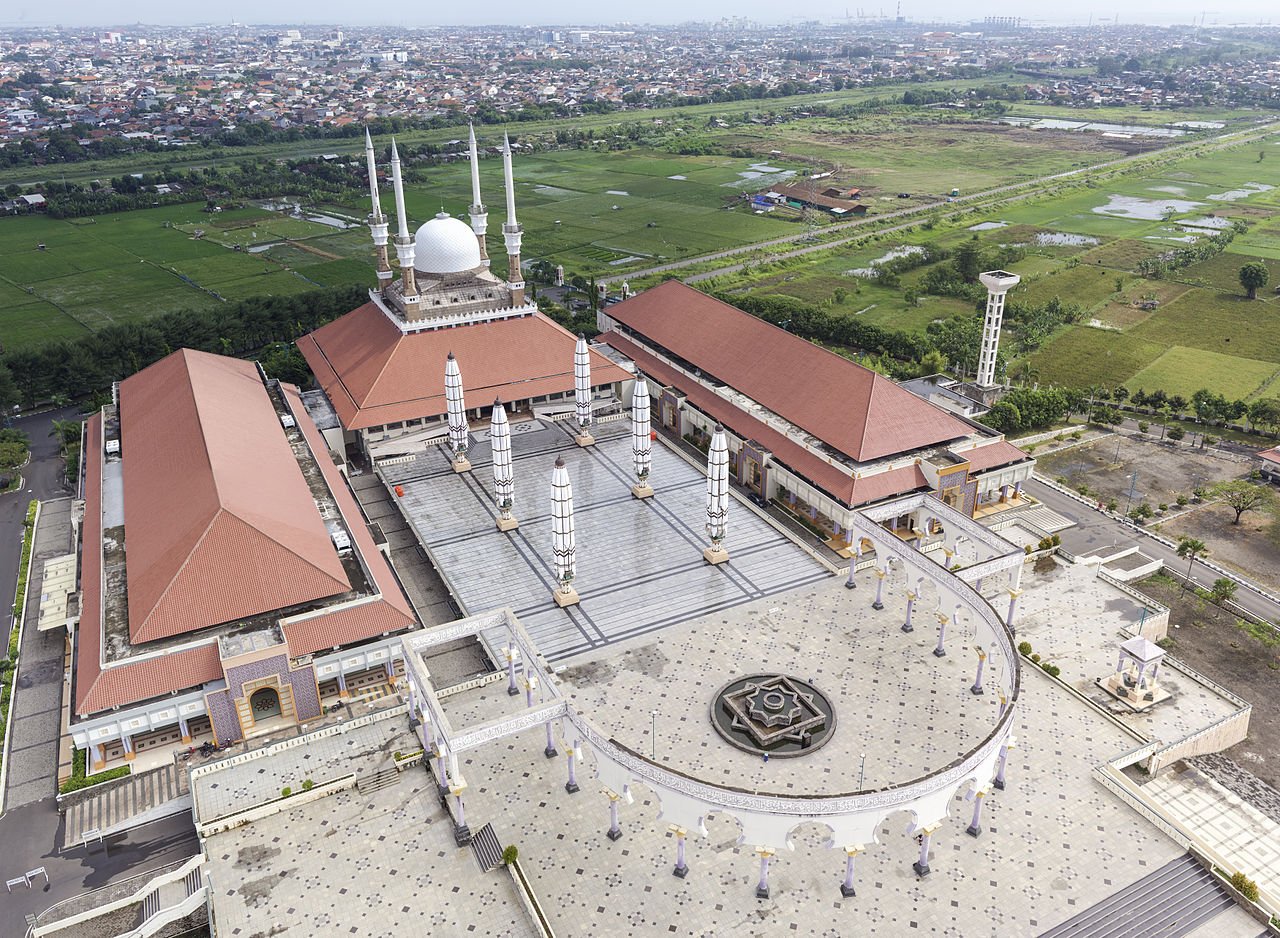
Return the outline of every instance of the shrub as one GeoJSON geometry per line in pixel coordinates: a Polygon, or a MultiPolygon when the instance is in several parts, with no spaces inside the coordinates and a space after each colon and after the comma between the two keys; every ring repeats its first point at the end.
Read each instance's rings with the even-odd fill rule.
{"type": "Polygon", "coordinates": [[[1026,544],[1024,548],[1024,552],[1029,555],[1033,552],[1033,548],[1030,544],[1026,544]]]}
{"type": "Polygon", "coordinates": [[[1019,653],[1025,656],[1030,655],[1032,651],[1032,645],[1028,642],[1024,640],[1017,646],[1019,653]]]}
{"type": "Polygon", "coordinates": [[[1163,512],[1168,510],[1168,503],[1159,503],[1158,508],[1159,511],[1163,512]]]}
{"type": "Polygon", "coordinates": [[[1185,495],[1178,495],[1175,501],[1178,507],[1185,507],[1189,502],[1189,498],[1185,495]]]}
{"type": "Polygon", "coordinates": [[[1087,484],[1081,483],[1077,489],[1078,493],[1083,496],[1087,496],[1090,494],[1090,490],[1087,484]]]}
{"type": "Polygon", "coordinates": [[[1041,657],[1038,653],[1033,653],[1030,657],[1033,662],[1039,664],[1041,657]]]}
{"type": "Polygon", "coordinates": [[[1139,431],[1144,434],[1148,433],[1150,428],[1150,424],[1145,421],[1138,421],[1138,427],[1139,431]]]}
{"type": "Polygon", "coordinates": [[[1061,545],[1061,537],[1056,533],[1052,535],[1051,540],[1052,546],[1056,547],[1061,545]]]}
{"type": "Polygon", "coordinates": [[[309,778],[304,780],[301,787],[303,791],[310,791],[314,786],[314,782],[309,778]]]}
{"type": "Polygon", "coordinates": [[[518,849],[516,845],[512,844],[506,846],[502,852],[502,860],[504,864],[511,865],[515,863],[518,858],[518,849]]]}
{"type": "Polygon", "coordinates": [[[1060,669],[1058,666],[1045,662],[1041,664],[1041,668],[1048,674],[1053,677],[1058,677],[1060,673],[1060,669]]]}
{"type": "Polygon", "coordinates": [[[1230,884],[1247,899],[1251,902],[1257,902],[1259,897],[1259,891],[1256,882],[1250,879],[1241,871],[1237,871],[1229,879],[1230,884]]]}
{"type": "Polygon", "coordinates": [[[282,787],[282,797],[287,798],[291,796],[292,792],[292,788],[288,786],[282,787]]]}
{"type": "Polygon", "coordinates": [[[1113,498],[1109,500],[1106,507],[1109,512],[1114,512],[1118,510],[1118,500],[1113,498]]]}

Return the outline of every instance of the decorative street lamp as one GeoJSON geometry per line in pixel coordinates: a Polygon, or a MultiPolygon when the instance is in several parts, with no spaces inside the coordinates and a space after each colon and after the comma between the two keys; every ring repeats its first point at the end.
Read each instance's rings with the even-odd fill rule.
{"type": "Polygon", "coordinates": [[[518,521],[513,517],[514,489],[510,429],[505,410],[500,400],[495,400],[492,411],[490,439],[493,461],[494,495],[499,514],[497,521],[497,528],[503,532],[512,530],[518,527],[518,521]]]}
{"type": "Polygon", "coordinates": [[[651,404],[646,379],[637,373],[632,398],[632,434],[633,460],[637,481],[631,490],[634,497],[641,499],[651,497],[654,493],[649,481],[651,462],[652,439],[650,419],[651,404]]]}
{"type": "Polygon", "coordinates": [[[449,352],[446,363],[445,376],[445,391],[450,444],[453,451],[452,469],[458,473],[471,470],[471,465],[466,456],[469,436],[462,380],[458,364],[452,352],[449,352]]]}
{"type": "Polygon", "coordinates": [[[579,596],[573,586],[576,570],[576,552],[571,482],[564,461],[558,457],[554,465],[551,484],[552,506],[552,536],[553,564],[557,585],[552,595],[556,603],[561,608],[579,603],[579,596]]]}
{"type": "Polygon", "coordinates": [[[712,545],[703,551],[704,560],[716,566],[729,560],[729,555],[723,544],[727,531],[727,516],[729,497],[728,464],[728,452],[727,441],[723,427],[717,424],[711,440],[708,457],[707,494],[707,519],[706,530],[712,545]]]}

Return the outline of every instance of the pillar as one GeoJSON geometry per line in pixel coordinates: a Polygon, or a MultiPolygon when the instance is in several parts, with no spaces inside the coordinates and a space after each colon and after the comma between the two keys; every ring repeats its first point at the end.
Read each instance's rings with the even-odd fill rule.
{"type": "Polygon", "coordinates": [[[983,686],[983,674],[985,662],[987,657],[985,651],[978,649],[978,664],[975,682],[970,689],[972,694],[977,695],[981,695],[985,693],[983,686]]]}
{"type": "Polygon", "coordinates": [[[526,705],[530,708],[534,706],[534,699],[533,692],[537,685],[536,681],[532,675],[527,675],[524,682],[526,691],[526,705]]]}
{"type": "Polygon", "coordinates": [[[687,834],[687,830],[681,827],[673,827],[672,831],[676,839],[676,863],[673,869],[673,875],[682,879],[686,877],[688,872],[688,868],[685,856],[685,843],[687,834]]]}
{"type": "Polygon", "coordinates": [[[945,633],[948,617],[940,614],[937,616],[939,624],[937,645],[933,651],[934,656],[940,658],[946,656],[945,643],[945,633]]]}
{"type": "Polygon", "coordinates": [[[554,745],[553,730],[553,725],[552,721],[545,722],[546,736],[546,745],[544,749],[544,754],[546,758],[551,759],[558,756],[558,752],[554,745]]]}
{"type": "Polygon", "coordinates": [[[1013,620],[1018,598],[1021,594],[1021,590],[1015,589],[1009,589],[1010,601],[1006,618],[1006,626],[1012,630],[1013,626],[1013,620]]]}
{"type": "Polygon", "coordinates": [[[452,790],[456,800],[456,814],[454,831],[455,845],[461,847],[470,843],[471,835],[466,821],[465,806],[462,792],[466,789],[464,785],[460,785],[452,790]]]}
{"type": "Polygon", "coordinates": [[[337,681],[340,697],[345,698],[350,696],[347,687],[344,673],[339,672],[337,676],[337,681]]]}
{"type": "Polygon", "coordinates": [[[841,886],[842,897],[849,898],[855,896],[854,877],[854,868],[855,858],[864,848],[860,846],[845,846],[846,858],[844,881],[841,886]]]}
{"type": "Polygon", "coordinates": [[[931,844],[931,836],[936,827],[923,827],[920,832],[921,836],[919,858],[913,865],[913,869],[917,873],[918,877],[923,878],[931,873],[928,863],[928,856],[931,844]]]}
{"type": "Polygon", "coordinates": [[[192,737],[190,732],[188,723],[185,718],[179,717],[178,722],[182,742],[188,744],[192,743],[192,737]]]}
{"type": "Polygon", "coordinates": [[[122,734],[121,738],[124,751],[124,761],[133,761],[136,755],[134,751],[131,738],[129,734],[122,734]]]}
{"type": "Polygon", "coordinates": [[[1005,790],[1006,786],[1005,772],[1006,772],[1008,754],[1011,744],[1007,743],[1001,746],[998,763],[997,772],[993,782],[994,787],[999,790],[1005,790]]]}
{"type": "Polygon", "coordinates": [[[568,780],[565,786],[566,791],[570,794],[576,793],[581,790],[576,780],[576,766],[578,755],[579,741],[575,739],[572,746],[568,750],[568,780]]]}
{"type": "Polygon", "coordinates": [[[887,570],[877,567],[875,573],[877,580],[877,587],[876,596],[871,608],[878,611],[884,608],[882,600],[883,583],[887,575],[887,570]]]}
{"type": "Polygon", "coordinates": [[[1118,654],[1118,658],[1115,673],[1120,674],[1123,670],[1125,658],[1124,652],[1123,651],[1118,654]]]}
{"type": "Polygon", "coordinates": [[[606,836],[612,841],[617,841],[623,836],[620,827],[618,803],[620,796],[612,792],[608,792],[608,796],[610,801],[610,826],[606,836]]]}
{"type": "Polygon", "coordinates": [[[966,831],[967,834],[976,838],[981,834],[981,819],[983,804],[986,795],[986,791],[982,789],[978,789],[973,793],[974,807],[971,822],[966,831]]]}
{"type": "Polygon", "coordinates": [[[436,762],[436,772],[437,780],[442,796],[447,793],[448,789],[447,776],[445,761],[443,753],[437,746],[434,751],[436,762]]]}
{"type": "Polygon", "coordinates": [[[516,683],[515,660],[516,650],[514,644],[509,644],[506,649],[508,676],[508,685],[507,692],[509,696],[516,696],[519,692],[516,683]]]}
{"type": "Polygon", "coordinates": [[[760,899],[765,899],[769,898],[770,892],[768,882],[768,874],[770,861],[775,852],[771,849],[766,847],[758,847],[757,850],[760,856],[760,876],[756,890],[756,896],[760,899]]]}
{"type": "Polygon", "coordinates": [[[1015,483],[1014,492],[1014,498],[1021,498],[1022,494],[1022,480],[1015,483]]]}
{"type": "Polygon", "coordinates": [[[103,744],[91,744],[89,748],[92,761],[92,767],[95,772],[105,768],[105,756],[103,744]]]}
{"type": "Polygon", "coordinates": [[[861,559],[861,537],[855,533],[850,528],[850,537],[857,542],[855,547],[854,554],[850,561],[850,566],[847,579],[845,585],[845,589],[852,589],[856,588],[855,572],[857,566],[861,559]]]}
{"type": "Polygon", "coordinates": [[[910,591],[907,595],[908,597],[905,622],[901,629],[904,633],[910,633],[914,631],[912,621],[914,603],[917,598],[917,594],[910,591]]]}
{"type": "Polygon", "coordinates": [[[1000,691],[999,702],[998,719],[1002,719],[1008,707],[1008,701],[1006,696],[1000,691]]]}
{"type": "Polygon", "coordinates": [[[397,680],[397,676],[395,670],[395,664],[394,659],[386,661],[384,668],[387,680],[388,683],[394,686],[397,680]]]}

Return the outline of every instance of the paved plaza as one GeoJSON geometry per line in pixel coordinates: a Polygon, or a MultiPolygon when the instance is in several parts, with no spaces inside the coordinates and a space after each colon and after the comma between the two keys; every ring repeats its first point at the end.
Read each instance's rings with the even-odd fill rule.
{"type": "Polygon", "coordinates": [[[465,611],[473,613],[511,605],[546,657],[554,661],[830,577],[830,573],[784,535],[739,501],[730,503],[728,546],[731,562],[714,568],[703,561],[706,484],[704,475],[660,444],[653,447],[651,481],[657,495],[645,500],[633,499],[630,423],[624,420],[595,427],[596,446],[578,448],[567,425],[525,420],[512,425],[516,515],[521,526],[506,534],[496,529],[489,447],[481,438],[468,453],[473,471],[454,475],[445,449],[437,446],[414,460],[384,467],[388,483],[404,488],[401,504],[465,611]],[[558,454],[565,459],[573,488],[579,606],[560,610],[552,599],[550,484],[552,464],[558,454]]]}
{"type": "MultiPolygon", "coordinates": [[[[980,838],[965,835],[973,805],[957,794],[948,820],[933,838],[932,875],[920,881],[910,866],[918,848],[906,812],[893,815],[857,863],[856,898],[839,896],[845,854],[829,848],[827,829],[818,823],[800,826],[771,867],[771,899],[753,897],[759,862],[734,821],[714,814],[707,822],[709,838],[690,837],[687,880],[671,876],[676,844],[647,789],[636,785],[634,805],[622,805],[622,840],[608,840],[608,801],[591,779],[590,763],[579,769],[582,792],[565,793],[565,759],[545,759],[541,727],[464,755],[470,823],[494,822],[501,840],[517,844],[536,889],[560,934],[740,936],[757,934],[1035,936],[1179,856],[1182,850],[1093,780],[1093,766],[1133,747],[1133,739],[1037,671],[1026,670],[1006,788],[988,796],[980,838]]],[[[650,748],[691,773],[723,784],[725,767],[735,767],[731,785],[814,789],[856,787],[858,762],[848,754],[868,746],[868,785],[883,783],[897,737],[905,748],[953,746],[931,737],[927,721],[902,729],[880,725],[896,703],[897,688],[861,711],[841,697],[836,738],[854,734],[806,758],[747,764],[703,728],[708,700],[727,676],[777,654],[784,666],[810,664],[840,676],[853,667],[834,640],[839,633],[857,636],[855,657],[876,658],[879,638],[894,632],[909,647],[926,644],[898,633],[897,613],[875,612],[831,583],[829,605],[818,588],[791,594],[781,602],[762,601],[729,614],[745,630],[759,614],[757,649],[737,651],[720,614],[574,662],[563,674],[563,690],[607,732],[647,755],[650,748]],[[820,618],[826,620],[830,640],[801,658],[786,646],[814,640],[820,618]],[[655,691],[661,707],[656,745],[648,739],[655,691]],[[825,762],[827,750],[845,757],[825,762]],[[720,653],[704,654],[720,640],[720,653]],[[882,737],[873,748],[868,733],[882,737]]],[[[954,674],[931,662],[927,647],[912,648],[925,683],[963,679],[968,662],[957,642],[954,674]]],[[[1236,908],[1216,918],[1218,936],[1255,936],[1260,928],[1236,908]]],[[[451,721],[469,697],[493,693],[469,691],[449,700],[451,721]]],[[[939,735],[966,724],[949,715],[932,724],[939,735]]],[[[975,701],[964,708],[971,718],[989,701],[975,701]]]]}

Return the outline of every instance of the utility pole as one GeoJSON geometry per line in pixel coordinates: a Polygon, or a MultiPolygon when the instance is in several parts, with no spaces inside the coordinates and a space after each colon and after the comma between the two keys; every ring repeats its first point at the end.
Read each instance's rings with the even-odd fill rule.
{"type": "Polygon", "coordinates": [[[1130,481],[1130,486],[1127,495],[1125,511],[1125,515],[1128,515],[1133,498],[1136,493],[1136,482],[1138,474],[1136,470],[1131,474],[1130,481]]]}

